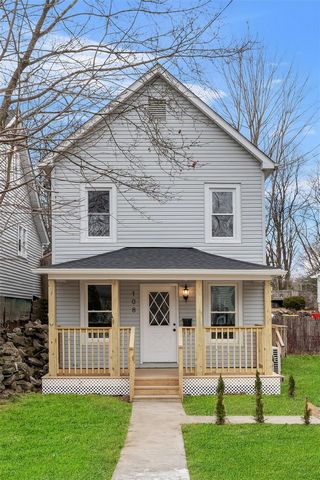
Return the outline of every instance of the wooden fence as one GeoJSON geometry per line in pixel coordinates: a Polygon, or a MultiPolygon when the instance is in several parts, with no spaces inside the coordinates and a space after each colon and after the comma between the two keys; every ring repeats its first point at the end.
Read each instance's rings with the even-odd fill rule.
{"type": "Polygon", "coordinates": [[[278,325],[287,325],[287,354],[320,354],[320,320],[315,320],[306,316],[292,315],[279,316],[275,320],[278,325]]]}

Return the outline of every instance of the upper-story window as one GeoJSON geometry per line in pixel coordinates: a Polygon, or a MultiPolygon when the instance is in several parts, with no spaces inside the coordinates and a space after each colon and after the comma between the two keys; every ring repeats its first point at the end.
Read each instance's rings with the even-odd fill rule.
{"type": "Polygon", "coordinates": [[[27,256],[27,229],[24,227],[23,226],[19,226],[18,229],[18,255],[26,258],[27,256]]]}
{"type": "Polygon", "coordinates": [[[115,214],[116,216],[116,193],[113,186],[100,186],[95,188],[83,186],[81,194],[81,241],[115,241],[116,229],[115,214]]]}
{"type": "Polygon", "coordinates": [[[205,224],[206,242],[224,243],[227,242],[240,242],[241,215],[240,208],[240,185],[205,185],[205,224]]]}
{"type": "Polygon", "coordinates": [[[88,197],[88,237],[110,237],[110,190],[92,191],[89,190],[87,193],[88,197]]]}

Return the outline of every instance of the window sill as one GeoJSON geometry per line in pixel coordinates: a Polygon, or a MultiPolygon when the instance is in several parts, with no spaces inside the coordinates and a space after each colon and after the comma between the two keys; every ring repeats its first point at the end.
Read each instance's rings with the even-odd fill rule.
{"type": "Polygon", "coordinates": [[[242,244],[241,239],[237,238],[219,237],[221,238],[206,238],[204,243],[211,244],[223,245],[227,243],[230,244],[242,244]]]}
{"type": "Polygon", "coordinates": [[[82,237],[84,238],[80,238],[80,243],[90,243],[99,244],[112,243],[116,243],[116,238],[110,237],[82,237]]]}

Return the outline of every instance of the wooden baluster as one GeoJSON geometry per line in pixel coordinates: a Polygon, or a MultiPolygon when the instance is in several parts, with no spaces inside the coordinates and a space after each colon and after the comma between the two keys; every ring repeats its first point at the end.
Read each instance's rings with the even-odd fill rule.
{"type": "Polygon", "coordinates": [[[76,330],[75,329],[73,333],[73,337],[74,359],[74,372],[75,376],[77,373],[76,369],[77,365],[77,346],[76,342],[77,342],[76,334],[76,330]]]}
{"type": "Polygon", "coordinates": [[[61,330],[62,342],[62,373],[65,374],[65,330],[61,330]]]}
{"type": "Polygon", "coordinates": [[[68,327],[68,370],[70,374],[71,370],[71,359],[70,344],[71,344],[70,339],[70,330],[68,327]]]}
{"type": "Polygon", "coordinates": [[[241,373],[242,365],[242,337],[241,339],[242,333],[240,328],[239,331],[239,353],[238,351],[239,359],[239,373],[241,373]]]}
{"type": "Polygon", "coordinates": [[[107,331],[103,330],[103,369],[104,375],[106,372],[106,332],[107,331]]]}
{"type": "Polygon", "coordinates": [[[100,329],[98,329],[97,334],[97,362],[98,374],[100,374],[100,329]]]}
{"type": "Polygon", "coordinates": [[[236,372],[236,342],[237,334],[237,330],[234,330],[233,341],[233,371],[236,372]]]}
{"type": "MultiPolygon", "coordinates": [[[[209,372],[212,373],[212,334],[210,329],[209,332],[209,372]]],[[[206,335],[205,333],[205,337],[206,339],[206,335]]]]}
{"type": "Polygon", "coordinates": [[[244,330],[245,349],[245,370],[247,373],[248,369],[248,360],[247,343],[247,330],[244,330]]]}
{"type": "Polygon", "coordinates": [[[252,328],[250,330],[250,340],[251,356],[251,371],[253,371],[253,365],[254,357],[253,353],[254,345],[254,332],[252,328]]]}
{"type": "Polygon", "coordinates": [[[79,347],[80,351],[79,353],[80,369],[80,374],[82,374],[82,329],[79,329],[79,347]]]}
{"type": "Polygon", "coordinates": [[[233,330],[228,329],[227,332],[227,370],[229,373],[230,369],[230,332],[232,337],[233,330]]]}
{"type": "Polygon", "coordinates": [[[86,327],[85,332],[85,340],[86,356],[86,372],[88,375],[88,330],[86,327]]]}

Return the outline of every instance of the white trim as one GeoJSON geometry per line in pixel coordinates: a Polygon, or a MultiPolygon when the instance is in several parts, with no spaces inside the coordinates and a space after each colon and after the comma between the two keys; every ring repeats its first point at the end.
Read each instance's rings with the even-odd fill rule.
{"type": "MultiPolygon", "coordinates": [[[[140,362],[141,364],[145,363],[143,356],[145,341],[145,331],[144,327],[145,323],[143,320],[144,308],[143,309],[144,301],[144,297],[149,289],[165,289],[174,288],[175,292],[174,296],[175,302],[174,310],[176,317],[176,363],[178,360],[178,348],[177,350],[178,342],[179,316],[179,285],[176,283],[141,283],[140,286],[140,348],[140,362]]],[[[156,361],[151,363],[157,363],[156,361]]],[[[163,361],[159,363],[164,363],[163,361]]]]}
{"type": "Polygon", "coordinates": [[[115,243],[117,239],[117,191],[115,185],[108,183],[98,183],[94,185],[89,183],[85,184],[80,184],[80,243],[115,243]],[[105,191],[110,191],[110,236],[96,237],[88,236],[88,198],[87,191],[105,191]]]}
{"type": "Polygon", "coordinates": [[[107,281],[101,280],[97,280],[91,279],[93,280],[81,281],[80,282],[80,326],[83,327],[88,327],[88,285],[110,285],[112,289],[112,284],[110,281],[106,280],[107,281]]]}
{"type": "Polygon", "coordinates": [[[108,105],[86,122],[70,137],[63,141],[57,149],[55,154],[48,155],[40,164],[40,168],[44,168],[52,166],[57,157],[67,149],[72,147],[79,139],[94,127],[107,115],[111,113],[120,105],[131,98],[134,93],[135,93],[148,82],[152,81],[155,77],[160,76],[170,85],[174,88],[231,137],[251,154],[259,161],[263,170],[271,171],[277,166],[272,160],[234,128],[197,96],[164,68],[159,63],[149,70],[125,90],[108,105]]]}
{"type": "Polygon", "coordinates": [[[205,184],[204,187],[205,191],[204,195],[205,221],[205,242],[219,244],[234,243],[241,244],[241,188],[240,184],[230,184],[232,183],[223,183],[205,184]],[[213,191],[228,192],[232,192],[233,202],[233,237],[212,237],[212,216],[214,213],[212,210],[212,199],[211,192],[213,191]]]}
{"type": "MultiPolygon", "coordinates": [[[[22,225],[18,225],[18,229],[17,238],[18,239],[17,246],[17,254],[19,257],[27,259],[28,257],[28,230],[26,226],[22,225]],[[24,246],[23,250],[19,251],[20,230],[23,230],[25,233],[25,239],[24,246]]],[[[22,241],[21,244],[22,246],[22,241]]]]}
{"type": "Polygon", "coordinates": [[[211,327],[211,293],[210,295],[211,286],[235,286],[236,290],[236,303],[235,307],[236,309],[236,313],[235,326],[243,326],[243,281],[223,281],[219,280],[219,281],[208,282],[204,291],[204,299],[205,305],[204,312],[205,310],[204,322],[205,326],[211,327]]]}
{"type": "Polygon", "coordinates": [[[69,269],[39,268],[30,270],[34,273],[43,274],[48,274],[48,279],[65,280],[127,280],[156,280],[160,281],[165,280],[216,280],[224,279],[227,280],[270,280],[274,277],[285,275],[285,271],[280,269],[252,270],[209,270],[171,269],[166,270],[152,269],[83,269],[69,269]]]}

